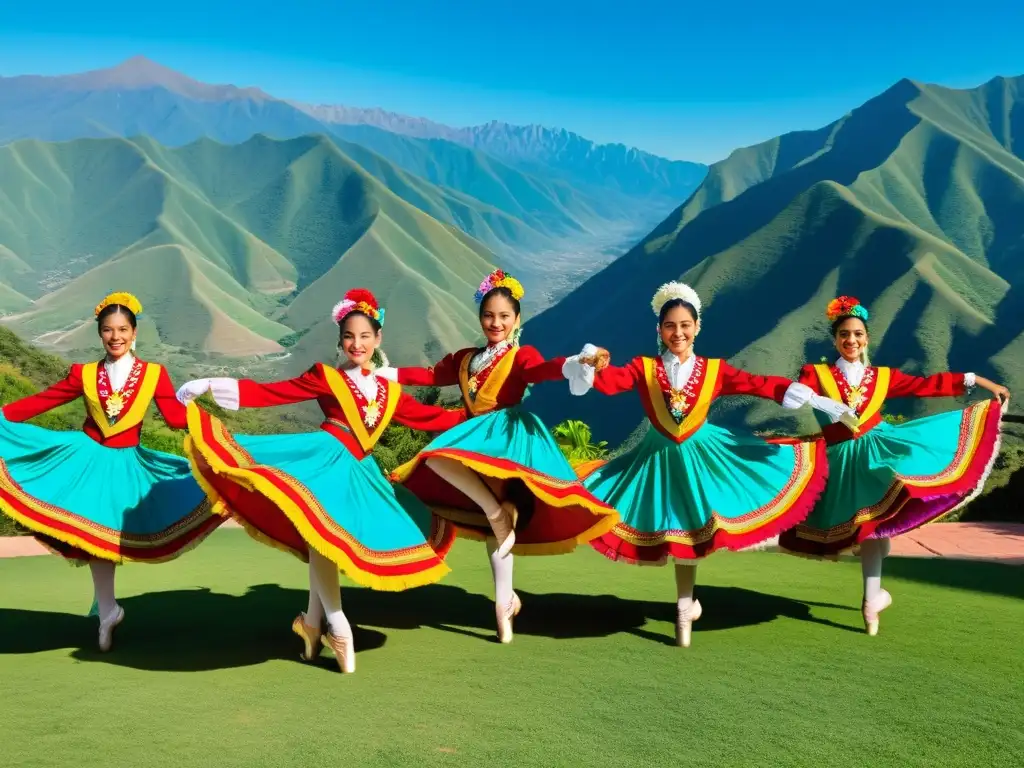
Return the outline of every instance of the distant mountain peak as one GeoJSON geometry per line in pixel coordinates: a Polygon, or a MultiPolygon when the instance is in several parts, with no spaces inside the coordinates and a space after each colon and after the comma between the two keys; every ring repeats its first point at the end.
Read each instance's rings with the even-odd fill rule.
{"type": "Polygon", "coordinates": [[[215,101],[245,98],[263,101],[274,99],[256,87],[239,87],[228,84],[209,84],[201,82],[144,56],[136,55],[125,60],[114,66],[75,74],[52,76],[29,75],[11,78],[25,82],[44,83],[53,88],[71,90],[142,90],[152,88],[163,88],[174,93],[201,101],[215,101]]]}

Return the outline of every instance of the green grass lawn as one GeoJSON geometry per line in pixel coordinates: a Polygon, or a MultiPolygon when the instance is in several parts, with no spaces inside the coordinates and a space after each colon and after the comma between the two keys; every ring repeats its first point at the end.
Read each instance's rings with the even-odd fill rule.
{"type": "Polygon", "coordinates": [[[459,541],[450,559],[455,571],[441,584],[398,594],[343,588],[345,609],[357,628],[357,674],[342,677],[327,650],[315,666],[298,662],[300,642],[289,631],[290,620],[306,605],[305,565],[226,529],[177,562],[160,566],[132,565],[119,570],[119,591],[127,616],[110,655],[95,652],[96,619],[84,617],[92,600],[89,574],[49,557],[0,560],[0,764],[14,766],[451,766],[1024,765],[1021,630],[1024,626],[1024,569],[983,563],[889,559],[886,585],[895,597],[875,639],[861,629],[858,563],[821,563],[772,554],[720,554],[700,567],[697,594],[705,609],[688,650],[673,647],[674,587],[670,570],[613,565],[586,549],[571,556],[517,559],[517,587],[524,604],[513,646],[495,644],[489,568],[481,546],[459,541]]]}

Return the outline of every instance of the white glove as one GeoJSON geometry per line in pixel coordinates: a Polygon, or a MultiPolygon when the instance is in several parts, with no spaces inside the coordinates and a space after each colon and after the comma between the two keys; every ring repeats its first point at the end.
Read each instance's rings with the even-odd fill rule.
{"type": "Polygon", "coordinates": [[[582,362],[582,358],[592,358],[597,352],[597,347],[591,344],[585,344],[580,354],[568,357],[562,367],[563,377],[568,380],[570,393],[575,396],[581,396],[589,392],[593,386],[596,369],[588,363],[582,362]]]}
{"type": "Polygon", "coordinates": [[[849,426],[857,424],[858,418],[855,411],[845,404],[823,396],[815,394],[810,399],[810,403],[812,407],[830,416],[834,423],[840,421],[849,426]]]}
{"type": "Polygon", "coordinates": [[[211,380],[207,378],[185,382],[178,390],[176,394],[178,401],[184,405],[206,393],[210,390],[211,380]]]}

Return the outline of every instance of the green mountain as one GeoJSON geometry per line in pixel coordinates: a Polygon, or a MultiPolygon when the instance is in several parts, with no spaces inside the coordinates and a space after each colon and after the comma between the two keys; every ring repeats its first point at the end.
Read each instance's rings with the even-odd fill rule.
{"type": "MultiPolygon", "coordinates": [[[[913,372],[969,369],[1005,382],[1013,390],[1024,391],[1024,110],[1024,78],[997,78],[975,89],[957,90],[905,80],[823,129],[789,134],[736,152],[711,168],[702,186],[640,244],[527,325],[524,334],[549,354],[572,353],[586,340],[606,345],[619,362],[637,354],[655,352],[655,323],[649,300],[661,282],[679,278],[693,285],[703,297],[705,308],[698,352],[727,359],[752,371],[794,376],[802,363],[834,355],[823,314],[828,300],[840,293],[858,296],[872,310],[872,359],[913,372]]],[[[550,422],[579,417],[591,424],[596,437],[616,443],[630,433],[642,416],[635,398],[569,397],[562,385],[546,385],[528,402],[550,422]]],[[[741,417],[754,426],[774,424],[780,410],[772,404],[735,403],[717,409],[724,419],[741,417]]],[[[950,404],[909,402],[899,406],[908,416],[950,404]]]]}
{"type": "MultiPolygon", "coordinates": [[[[341,151],[398,196],[442,222],[458,227],[491,249],[502,266],[519,274],[527,288],[531,312],[545,306],[628,248],[696,187],[707,168],[698,164],[670,161],[618,145],[597,145],[571,133],[496,124],[463,131],[390,113],[339,106],[316,107],[283,101],[258,89],[202,83],[143,57],[135,57],[111,68],[55,77],[30,76],[0,77],[0,145],[27,139],[59,141],[87,138],[147,136],[165,146],[180,147],[205,139],[233,145],[261,135],[282,139],[324,134],[336,139],[341,151]]],[[[0,296],[0,312],[18,304],[17,297],[0,296]]]]}
{"type": "Polygon", "coordinates": [[[333,354],[336,340],[328,312],[346,288],[362,285],[373,289],[390,310],[388,349],[397,360],[412,363],[433,360],[437,347],[454,348],[476,338],[478,329],[471,297],[481,277],[494,267],[489,249],[454,227],[440,222],[394,194],[326,137],[303,137],[282,142],[256,136],[241,145],[225,146],[206,139],[173,150],[148,139],[93,139],[51,144],[27,140],[0,148],[0,263],[6,324],[35,343],[68,355],[93,354],[97,346],[91,308],[108,292],[122,289],[138,294],[147,311],[139,332],[141,348],[176,372],[217,370],[233,358],[254,358],[294,371],[333,354]]]}

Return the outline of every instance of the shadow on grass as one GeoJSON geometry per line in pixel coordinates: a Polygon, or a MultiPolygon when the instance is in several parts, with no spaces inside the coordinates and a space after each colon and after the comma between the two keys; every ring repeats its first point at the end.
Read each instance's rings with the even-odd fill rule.
{"type": "MultiPolygon", "coordinates": [[[[674,639],[645,628],[648,621],[664,622],[674,628],[676,609],[674,601],[656,602],[627,599],[612,595],[589,595],[554,593],[535,594],[517,590],[524,607],[513,625],[516,634],[562,639],[606,637],[622,632],[674,645],[674,639]]],[[[405,629],[423,626],[495,641],[494,604],[489,598],[446,585],[432,585],[415,590],[383,596],[366,590],[348,590],[345,594],[346,610],[356,622],[382,628],[405,629]]],[[[695,625],[695,632],[715,631],[757,625],[785,617],[855,631],[855,628],[814,617],[806,603],[739,587],[698,586],[695,594],[704,607],[703,616],[695,625]]]]}
{"type": "MultiPolygon", "coordinates": [[[[105,654],[96,649],[97,618],[49,611],[0,608],[0,654],[25,654],[70,648],[74,659],[152,671],[202,671],[253,666],[272,660],[297,660],[301,643],[290,631],[291,620],[306,606],[306,591],[265,584],[252,587],[242,597],[200,589],[157,592],[120,599],[127,615],[116,631],[114,650],[105,654]]],[[[388,636],[379,630],[427,627],[495,642],[494,603],[488,598],[450,585],[433,585],[396,594],[349,587],[343,591],[345,610],[353,624],[358,654],[384,647],[388,636]]],[[[562,639],[606,637],[623,632],[664,644],[673,644],[672,628],[667,635],[647,628],[649,620],[675,626],[675,603],[632,600],[611,595],[539,594],[520,592],[524,607],[514,626],[517,634],[562,639]]],[[[857,629],[812,616],[807,603],[738,587],[699,586],[696,594],[704,606],[704,614],[693,630],[699,633],[757,625],[785,617],[852,631],[857,629]]],[[[326,651],[316,665],[335,670],[332,655],[326,651]]]]}
{"type": "MultiPolygon", "coordinates": [[[[306,606],[307,592],[268,584],[251,587],[243,597],[202,589],[156,592],[118,599],[125,611],[125,619],[116,631],[113,651],[102,654],[97,648],[97,618],[36,610],[0,608],[0,654],[21,654],[74,647],[72,658],[152,671],[201,671],[252,666],[271,660],[298,660],[302,642],[290,631],[291,621],[306,606]]],[[[383,647],[387,636],[375,630],[357,627],[354,636],[359,653],[383,647]]],[[[325,651],[317,665],[336,669],[330,652],[325,651]]]]}
{"type": "Polygon", "coordinates": [[[888,557],[885,561],[883,575],[936,585],[1016,598],[1024,600],[1024,567],[984,561],[937,558],[888,557]]]}

